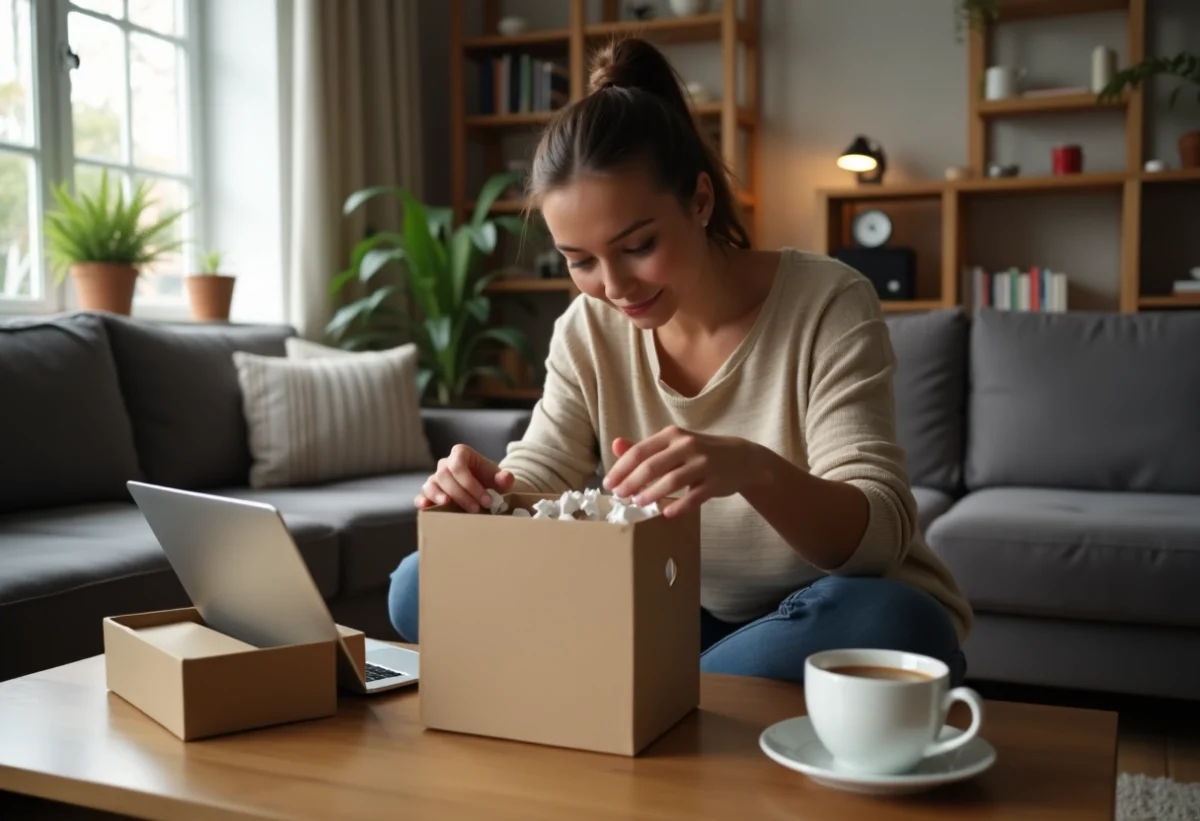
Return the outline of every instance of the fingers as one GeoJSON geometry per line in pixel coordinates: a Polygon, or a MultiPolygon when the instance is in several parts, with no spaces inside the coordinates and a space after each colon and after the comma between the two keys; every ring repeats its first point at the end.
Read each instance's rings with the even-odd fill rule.
{"type": "MultiPolygon", "coordinates": [[[[603,483],[606,489],[615,492],[615,488],[622,486],[629,474],[642,462],[664,449],[675,439],[684,434],[679,428],[671,426],[625,449],[605,478],[603,483]]],[[[618,439],[614,443],[614,453],[622,440],[618,439]]]]}
{"type": "Polygon", "coordinates": [[[515,484],[515,477],[509,470],[500,470],[495,473],[494,479],[495,489],[502,493],[509,491],[515,484]]]}
{"type": "Polygon", "coordinates": [[[479,512],[480,502],[464,489],[460,485],[448,468],[442,468],[439,462],[439,471],[427,481],[423,489],[424,495],[440,505],[449,503],[453,503],[464,510],[471,512],[479,512]]]}
{"type": "Polygon", "coordinates": [[[633,497],[638,504],[647,504],[653,499],[645,498],[650,487],[655,487],[674,471],[686,464],[688,453],[676,442],[641,462],[614,489],[614,494],[621,497],[633,497]]]}
{"type": "Polygon", "coordinates": [[[674,494],[679,494],[691,487],[704,483],[706,479],[706,471],[705,458],[698,454],[683,458],[672,470],[662,472],[634,495],[634,502],[643,506],[659,501],[674,494]]]}
{"type": "Polygon", "coordinates": [[[711,497],[705,485],[694,486],[680,499],[676,500],[662,509],[661,514],[667,518],[673,518],[684,515],[700,508],[702,504],[711,497]]]}
{"type": "Polygon", "coordinates": [[[612,444],[612,450],[614,455],[619,458],[623,456],[633,445],[633,442],[623,437],[617,437],[612,444]]]}

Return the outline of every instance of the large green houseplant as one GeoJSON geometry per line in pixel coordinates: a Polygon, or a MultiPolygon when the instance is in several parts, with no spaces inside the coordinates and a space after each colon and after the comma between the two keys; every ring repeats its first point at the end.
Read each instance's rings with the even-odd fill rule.
{"type": "Polygon", "coordinates": [[[335,299],[359,282],[363,294],[337,310],[325,331],[341,347],[357,350],[387,348],[413,340],[420,350],[419,395],[443,405],[459,403],[475,378],[490,376],[511,384],[510,376],[490,362],[498,346],[515,349],[527,362],[533,360],[526,336],[516,327],[490,326],[491,302],[484,290],[497,273],[482,274],[482,259],[496,249],[499,228],[520,235],[525,221],[515,216],[488,216],[496,199],[518,180],[517,174],[503,173],[490,178],[480,191],[471,220],[454,227],[451,208],[427,208],[405,189],[379,185],[354,192],[344,202],[343,213],[348,216],[378,195],[397,197],[402,210],[401,232],[372,231],[353,248],[349,267],[335,278],[332,288],[335,299]],[[407,312],[397,309],[392,303],[399,294],[407,294],[407,312]],[[398,272],[400,282],[389,279],[388,270],[398,272]]]}
{"type": "MultiPolygon", "coordinates": [[[[1168,99],[1168,108],[1173,109],[1179,95],[1190,84],[1200,103],[1200,56],[1185,51],[1171,58],[1157,57],[1147,58],[1116,73],[1113,78],[1097,95],[1098,102],[1120,97],[1127,89],[1136,87],[1157,76],[1178,78],[1184,82],[1173,89],[1168,99]]],[[[1183,133],[1178,144],[1181,166],[1185,168],[1200,168],[1200,128],[1183,133]]]]}
{"type": "Polygon", "coordinates": [[[168,211],[147,221],[156,204],[149,196],[149,184],[146,180],[138,184],[128,199],[119,183],[111,186],[106,168],[102,173],[97,193],[80,192],[72,197],[65,182],[51,190],[58,207],[45,216],[45,232],[49,256],[60,283],[69,271],[74,282],[80,306],[86,310],[100,310],[127,315],[131,313],[133,296],[140,267],[151,263],[167,252],[180,247],[182,243],[169,237],[169,231],[183,211],[168,211]]]}

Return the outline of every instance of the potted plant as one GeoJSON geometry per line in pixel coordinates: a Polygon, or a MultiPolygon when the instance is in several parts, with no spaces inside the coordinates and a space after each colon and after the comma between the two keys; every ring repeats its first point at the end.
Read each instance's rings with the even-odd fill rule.
{"type": "Polygon", "coordinates": [[[1000,10],[1000,0],[957,0],[955,7],[955,19],[956,35],[960,42],[966,30],[985,30],[987,25],[998,21],[1000,10]]]}
{"type": "Polygon", "coordinates": [[[200,321],[228,321],[235,282],[235,276],[220,273],[222,262],[222,254],[218,251],[210,251],[199,255],[197,273],[187,276],[185,280],[193,319],[200,321]]]}
{"type": "MultiPolygon", "coordinates": [[[[1116,73],[1113,78],[1098,94],[1097,101],[1102,102],[1108,99],[1119,97],[1127,88],[1137,87],[1153,76],[1174,76],[1195,87],[1196,97],[1200,102],[1200,56],[1186,52],[1182,52],[1172,58],[1151,57],[1116,73]]],[[[1179,139],[1178,146],[1181,168],[1200,168],[1200,128],[1185,132],[1179,139]]],[[[1180,92],[1184,89],[1186,85],[1180,85],[1173,89],[1168,99],[1168,110],[1173,109],[1180,92]]]]}
{"type": "Polygon", "coordinates": [[[427,208],[406,190],[387,186],[371,187],[352,193],[344,203],[343,214],[351,214],[375,196],[386,195],[398,198],[402,209],[402,231],[372,231],[353,248],[349,268],[338,275],[331,286],[335,299],[350,289],[361,289],[363,295],[340,307],[325,329],[339,346],[354,350],[387,348],[413,340],[419,348],[421,364],[418,380],[418,395],[441,405],[460,404],[474,378],[490,376],[511,384],[509,375],[488,361],[498,346],[516,350],[527,363],[533,360],[526,337],[518,328],[489,325],[491,302],[485,292],[487,284],[500,272],[481,273],[482,258],[495,250],[499,228],[520,235],[524,220],[515,216],[488,217],[492,204],[519,176],[508,171],[490,178],[480,191],[471,221],[454,227],[451,208],[427,208]],[[401,275],[401,282],[389,281],[384,272],[395,266],[401,275]],[[405,295],[407,310],[399,310],[390,300],[405,295]]]}
{"type": "Polygon", "coordinates": [[[108,172],[103,170],[98,190],[94,196],[83,191],[71,197],[65,182],[51,190],[59,209],[47,213],[45,220],[46,241],[51,262],[58,273],[57,283],[69,272],[74,282],[80,306],[86,310],[98,310],[127,315],[131,313],[134,291],[140,267],[153,262],[163,254],[180,246],[181,242],[169,239],[168,231],[183,212],[172,211],[143,226],[145,216],[156,203],[148,197],[149,182],[141,181],[127,200],[121,187],[112,195],[108,172]]]}

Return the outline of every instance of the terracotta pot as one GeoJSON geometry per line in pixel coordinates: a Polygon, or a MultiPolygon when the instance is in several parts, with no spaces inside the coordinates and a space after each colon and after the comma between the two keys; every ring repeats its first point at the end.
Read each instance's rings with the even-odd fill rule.
{"type": "Polygon", "coordinates": [[[225,275],[205,274],[186,276],[186,283],[192,315],[196,320],[207,321],[228,321],[235,282],[235,277],[225,275]]]}
{"type": "Polygon", "coordinates": [[[130,316],[138,271],[135,266],[128,264],[100,262],[78,262],[69,267],[81,308],[85,310],[103,311],[130,316]]]}
{"type": "Polygon", "coordinates": [[[1183,134],[1178,142],[1181,165],[1184,168],[1200,168],[1200,129],[1183,134]]]}

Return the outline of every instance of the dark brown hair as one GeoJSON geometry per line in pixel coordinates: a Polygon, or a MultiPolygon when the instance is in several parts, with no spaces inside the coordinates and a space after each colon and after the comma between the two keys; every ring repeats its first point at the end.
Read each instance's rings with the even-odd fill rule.
{"type": "Polygon", "coordinates": [[[709,238],[732,247],[750,248],[750,240],[736,213],[735,202],[724,163],[699,132],[687,102],[678,74],[660,51],[643,39],[629,38],[609,44],[593,55],[588,95],[559,111],[546,129],[537,148],[529,181],[530,200],[537,201],[548,191],[565,184],[580,173],[603,172],[634,162],[643,162],[663,189],[674,194],[683,205],[692,202],[699,172],[706,172],[713,183],[715,204],[706,230],[709,238]]]}

